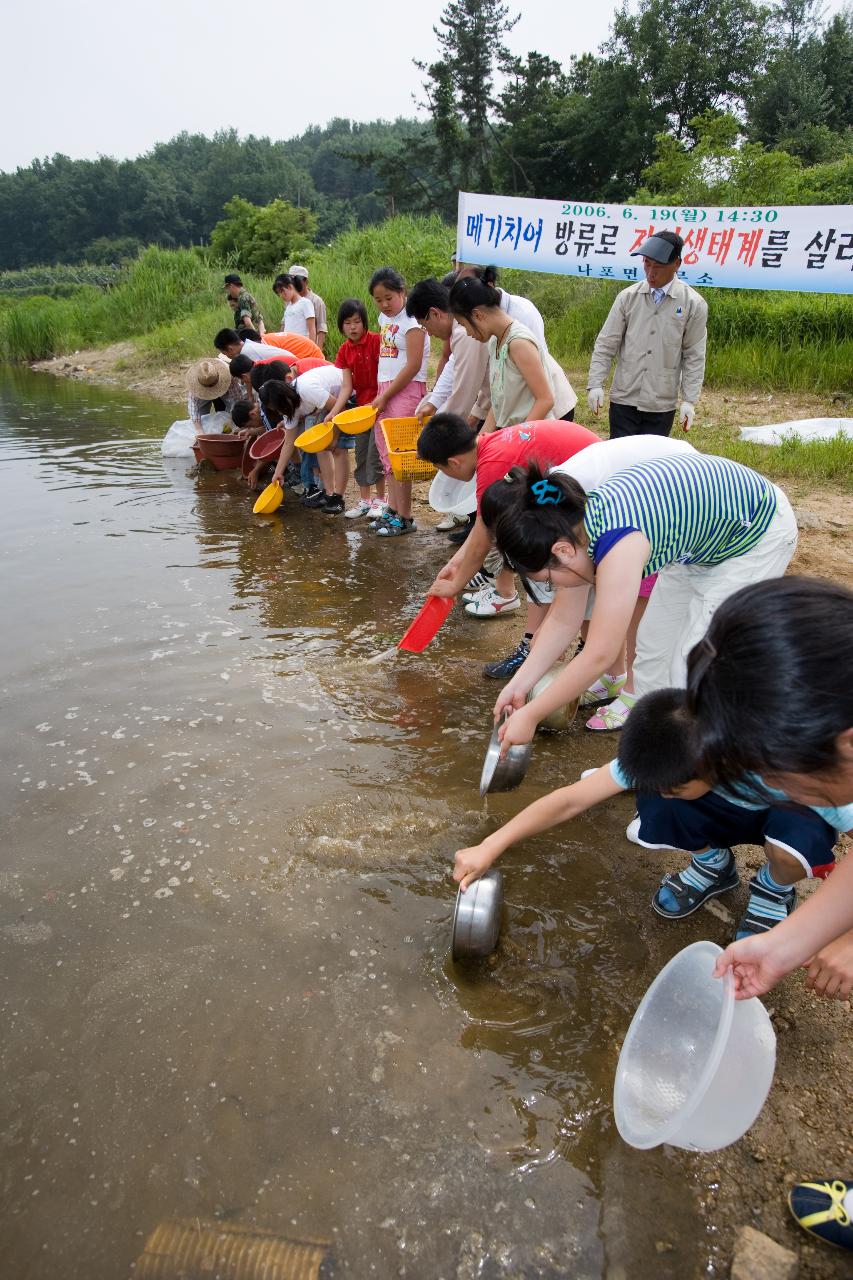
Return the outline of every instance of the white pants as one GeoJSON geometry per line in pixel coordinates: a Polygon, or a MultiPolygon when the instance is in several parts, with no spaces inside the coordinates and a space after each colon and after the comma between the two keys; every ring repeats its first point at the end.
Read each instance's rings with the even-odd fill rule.
{"type": "Polygon", "coordinates": [[[686,658],[693,647],[705,634],[713,614],[722,602],[743,587],[762,580],[782,575],[793,557],[797,542],[796,520],[786,495],[776,487],[777,507],[770,525],[756,546],[742,555],[713,566],[670,564],[661,569],[638,630],[634,675],[636,694],[640,696],[663,687],[686,687],[686,658]]]}

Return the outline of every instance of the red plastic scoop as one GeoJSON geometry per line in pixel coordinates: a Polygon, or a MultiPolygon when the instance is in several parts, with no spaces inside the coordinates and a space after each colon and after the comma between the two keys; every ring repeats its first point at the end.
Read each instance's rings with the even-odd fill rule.
{"type": "Polygon", "coordinates": [[[446,598],[430,595],[397,645],[398,649],[417,653],[423,651],[434,638],[454,607],[455,597],[446,598]]]}

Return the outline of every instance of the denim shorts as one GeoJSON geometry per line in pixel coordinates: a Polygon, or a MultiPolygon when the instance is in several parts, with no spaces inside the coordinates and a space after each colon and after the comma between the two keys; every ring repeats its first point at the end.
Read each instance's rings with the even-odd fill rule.
{"type": "Polygon", "coordinates": [[[356,444],[356,436],[339,431],[337,439],[334,443],[334,448],[347,449],[354,449],[356,444]]]}

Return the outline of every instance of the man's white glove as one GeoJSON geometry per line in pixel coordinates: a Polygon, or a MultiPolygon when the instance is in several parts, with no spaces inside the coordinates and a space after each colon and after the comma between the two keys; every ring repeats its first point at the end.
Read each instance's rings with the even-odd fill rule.
{"type": "Polygon", "coordinates": [[[587,394],[588,404],[591,411],[597,416],[604,404],[605,396],[603,388],[599,387],[589,389],[587,394]]]}
{"type": "Polygon", "coordinates": [[[695,409],[694,405],[684,400],[680,405],[679,418],[682,427],[685,432],[689,432],[693,423],[695,415],[695,409]]]}

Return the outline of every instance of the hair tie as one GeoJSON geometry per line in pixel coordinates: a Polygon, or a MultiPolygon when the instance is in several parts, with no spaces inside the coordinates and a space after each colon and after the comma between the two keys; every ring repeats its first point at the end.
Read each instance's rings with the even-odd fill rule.
{"type": "Polygon", "coordinates": [[[537,505],[546,505],[550,504],[557,505],[562,501],[563,495],[562,490],[555,484],[544,478],[532,484],[531,489],[536,498],[537,505]]]}

